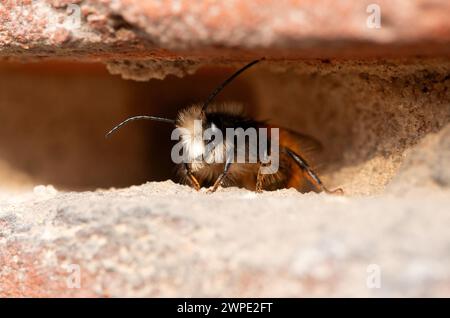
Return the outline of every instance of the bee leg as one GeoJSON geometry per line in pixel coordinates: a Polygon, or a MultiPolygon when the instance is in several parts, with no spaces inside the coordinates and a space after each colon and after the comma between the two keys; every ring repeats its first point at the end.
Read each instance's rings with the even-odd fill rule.
{"type": "Polygon", "coordinates": [[[305,175],[308,179],[319,191],[323,191],[329,194],[335,194],[342,195],[344,191],[340,188],[338,188],[334,190],[330,190],[325,187],[320,179],[317,175],[310,167],[306,161],[299,155],[293,151],[287,148],[285,148],[285,149],[287,153],[298,165],[302,170],[305,175]]]}
{"type": "Polygon", "coordinates": [[[261,173],[261,168],[267,165],[263,164],[261,164],[259,167],[257,176],[256,187],[255,191],[258,193],[264,192],[263,191],[262,186],[263,188],[263,183],[265,176],[266,175],[261,173]]]}
{"type": "Polygon", "coordinates": [[[195,176],[193,174],[191,169],[187,163],[184,164],[185,172],[191,184],[194,188],[195,190],[199,191],[201,187],[199,182],[195,176]]]}
{"type": "Polygon", "coordinates": [[[223,180],[227,174],[229,169],[231,165],[231,162],[227,161],[225,164],[223,172],[220,174],[214,183],[212,189],[208,190],[208,193],[212,193],[216,191],[217,189],[221,184],[223,180]]]}

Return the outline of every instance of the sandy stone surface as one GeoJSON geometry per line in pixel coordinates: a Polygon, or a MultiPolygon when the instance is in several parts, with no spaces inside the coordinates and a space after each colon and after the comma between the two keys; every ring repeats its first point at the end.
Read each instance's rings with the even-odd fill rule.
{"type": "Polygon", "coordinates": [[[450,296],[450,193],[447,189],[428,192],[418,191],[397,196],[343,197],[320,194],[300,194],[292,189],[260,194],[234,188],[222,189],[215,194],[197,193],[190,188],[169,182],[149,183],[124,189],[101,190],[94,192],[60,192],[51,187],[39,186],[32,192],[11,196],[3,192],[0,204],[0,296],[326,296],[450,296]],[[73,287],[79,277],[80,288],[73,287]]]}

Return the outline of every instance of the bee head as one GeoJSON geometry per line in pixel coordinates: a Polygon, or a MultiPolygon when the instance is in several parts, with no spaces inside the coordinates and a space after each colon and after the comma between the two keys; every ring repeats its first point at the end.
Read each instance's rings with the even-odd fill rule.
{"type": "Polygon", "coordinates": [[[199,105],[194,105],[179,112],[175,126],[180,129],[180,137],[187,155],[190,160],[194,161],[194,160],[198,161],[202,158],[205,158],[212,154],[211,152],[214,145],[214,141],[217,141],[214,136],[218,133],[219,128],[214,123],[209,120],[207,115],[199,105]]]}
{"type": "Polygon", "coordinates": [[[208,116],[208,108],[215,97],[231,82],[240,74],[264,58],[253,61],[240,69],[227,79],[213,91],[205,102],[201,106],[195,105],[187,108],[179,112],[176,120],[152,116],[135,116],[127,119],[117,125],[106,134],[106,137],[119,129],[123,126],[132,121],[139,120],[149,120],[163,122],[173,124],[181,131],[180,135],[190,160],[197,160],[201,156],[209,156],[223,151],[215,147],[222,143],[214,137],[220,130],[208,116]]]}

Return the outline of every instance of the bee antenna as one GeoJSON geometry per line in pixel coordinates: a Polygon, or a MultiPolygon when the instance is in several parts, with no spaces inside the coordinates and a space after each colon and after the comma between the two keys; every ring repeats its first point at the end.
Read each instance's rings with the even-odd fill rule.
{"type": "Polygon", "coordinates": [[[123,121],[111,129],[105,136],[105,138],[108,138],[109,136],[110,135],[123,126],[132,121],[139,120],[150,120],[168,123],[173,124],[175,124],[175,120],[160,117],[150,116],[135,116],[127,119],[123,121]]]}
{"type": "Polygon", "coordinates": [[[205,113],[209,105],[214,98],[223,90],[225,86],[231,82],[238,76],[246,70],[255,64],[265,59],[266,58],[260,58],[262,59],[255,60],[251,62],[245,66],[240,69],[227,79],[212,92],[209,96],[205,103],[203,104],[202,109],[202,113],[205,113]]]}

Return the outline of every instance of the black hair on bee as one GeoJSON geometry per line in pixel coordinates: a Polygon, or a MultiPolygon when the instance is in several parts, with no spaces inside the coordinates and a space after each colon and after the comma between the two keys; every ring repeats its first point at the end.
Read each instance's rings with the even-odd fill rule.
{"type": "MultiPolygon", "coordinates": [[[[308,150],[320,148],[320,143],[313,138],[284,128],[278,128],[279,166],[277,170],[269,174],[260,172],[268,165],[259,159],[255,162],[236,163],[228,159],[223,162],[208,162],[203,156],[213,140],[207,140],[193,141],[195,121],[200,121],[203,129],[218,130],[223,133],[229,128],[235,129],[262,128],[269,129],[273,127],[264,122],[255,120],[244,115],[241,109],[232,104],[226,104],[220,105],[211,103],[215,97],[230,83],[243,72],[264,59],[264,58],[251,62],[240,69],[222,83],[213,91],[202,105],[193,105],[178,112],[177,119],[171,119],[152,116],[139,116],[131,117],[118,124],[107,133],[107,137],[131,121],[140,120],[150,120],[168,123],[182,129],[186,132],[181,135],[181,140],[186,148],[187,162],[179,164],[179,174],[188,184],[198,190],[202,187],[212,186],[209,191],[214,192],[221,186],[232,185],[242,187],[260,192],[264,190],[273,190],[292,187],[302,192],[310,191],[342,194],[343,190],[339,188],[333,191],[327,189],[321,180],[311,167],[305,157],[308,150]]],[[[226,142],[222,140],[223,146],[220,151],[226,151],[229,146],[226,142]]],[[[249,142],[246,141],[243,146],[247,152],[250,147],[249,142]]],[[[233,156],[238,149],[233,149],[233,156]]]]}

